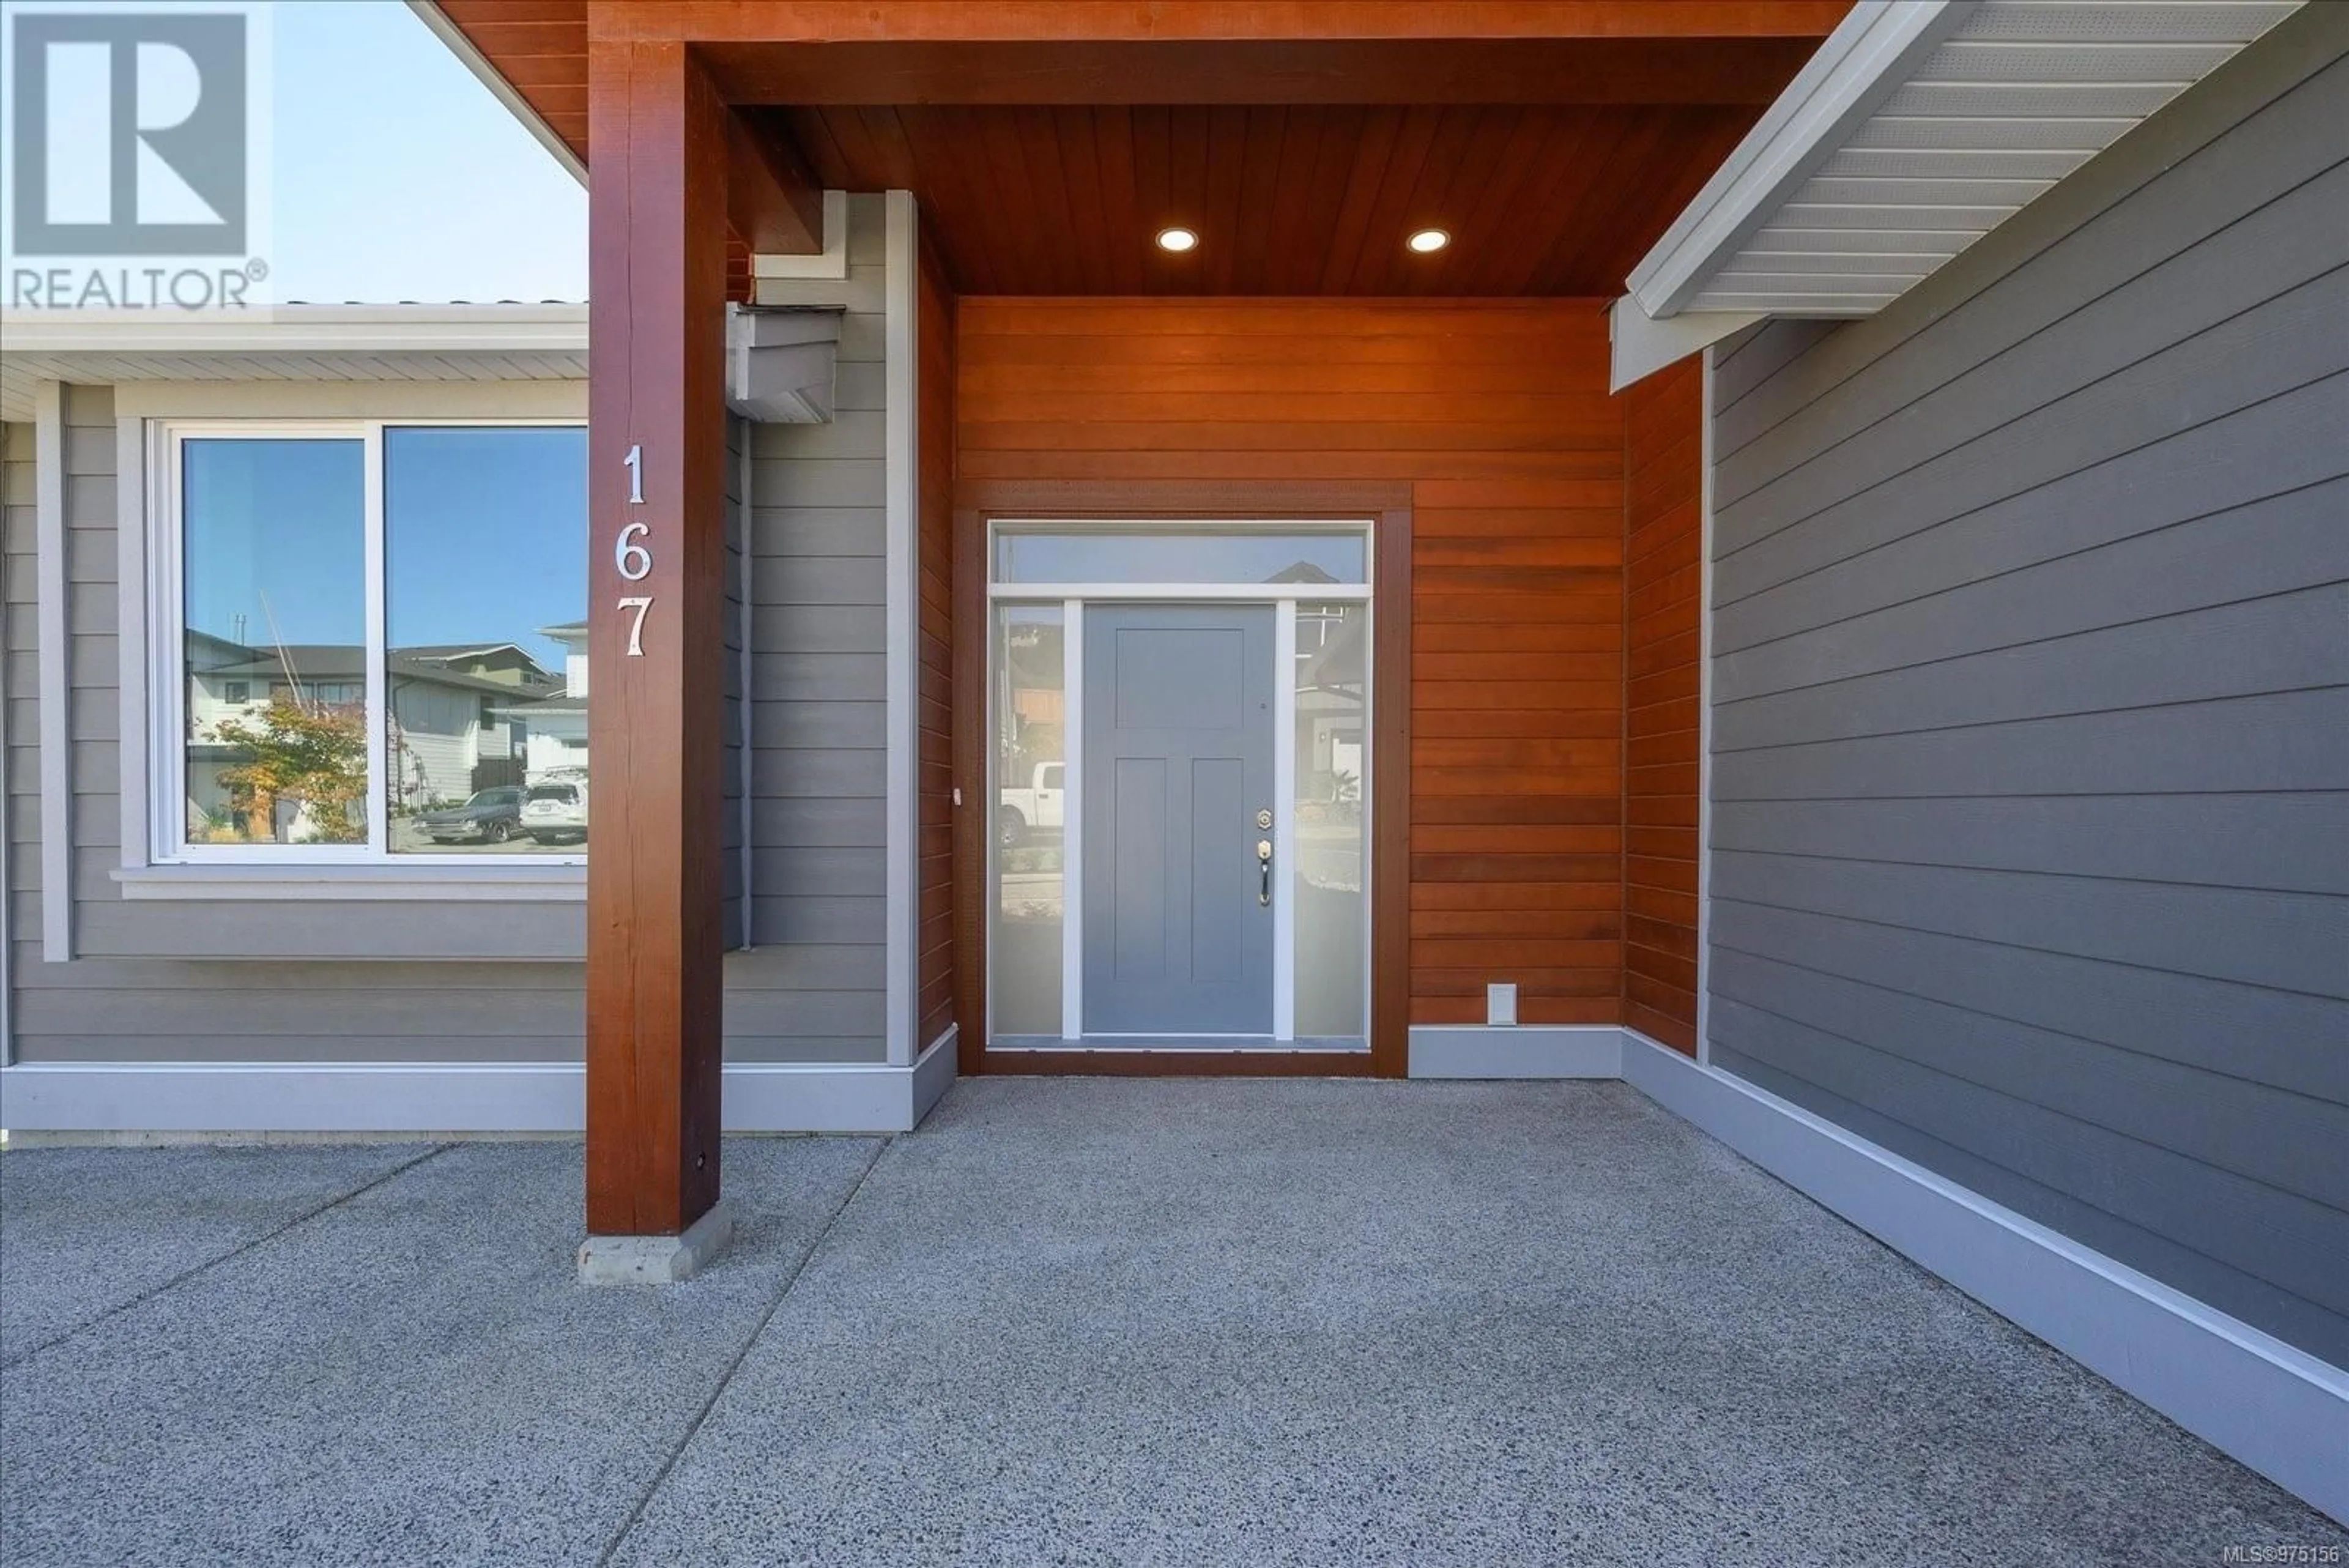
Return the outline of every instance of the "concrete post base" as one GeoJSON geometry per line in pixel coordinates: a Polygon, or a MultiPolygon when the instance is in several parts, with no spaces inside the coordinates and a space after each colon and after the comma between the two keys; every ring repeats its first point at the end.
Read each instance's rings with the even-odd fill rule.
{"type": "Polygon", "coordinates": [[[584,1284],[659,1284],[684,1282],[716,1260],[730,1243],[736,1216],[731,1201],[722,1198],[680,1235],[588,1236],[577,1253],[579,1281],[584,1284]]]}

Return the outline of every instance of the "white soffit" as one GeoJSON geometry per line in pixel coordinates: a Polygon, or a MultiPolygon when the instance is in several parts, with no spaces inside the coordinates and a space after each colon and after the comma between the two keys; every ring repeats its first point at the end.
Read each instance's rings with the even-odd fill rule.
{"type": "Polygon", "coordinates": [[[587,372],[587,306],[573,303],[357,306],[290,305],[247,312],[90,311],[0,313],[0,420],[30,419],[34,386],[46,379],[94,385],[144,381],[530,381],[585,379],[587,372]]]}
{"type": "Polygon", "coordinates": [[[1816,317],[1866,317],[1883,307],[2295,10],[2302,0],[1862,0],[1629,278],[1630,300],[1652,321],[1697,311],[1816,317]]]}

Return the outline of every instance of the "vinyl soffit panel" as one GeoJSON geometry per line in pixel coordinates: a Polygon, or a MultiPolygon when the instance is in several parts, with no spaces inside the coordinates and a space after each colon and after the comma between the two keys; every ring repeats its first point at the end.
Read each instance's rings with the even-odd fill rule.
{"type": "MultiPolygon", "coordinates": [[[[1651,282],[1667,242],[1634,275],[1634,297],[1651,315],[1719,311],[1816,317],[1873,314],[2052,186],[2295,10],[2302,0],[1980,0],[1897,81],[1875,83],[1882,101],[1840,137],[1809,151],[1809,172],[1767,205],[1726,249],[1703,258],[1662,310],[1651,282]]],[[[1883,6],[1860,5],[1845,26],[1862,30],[1893,21],[1883,6]]],[[[1710,190],[1698,203],[1730,199],[1710,190]]]]}

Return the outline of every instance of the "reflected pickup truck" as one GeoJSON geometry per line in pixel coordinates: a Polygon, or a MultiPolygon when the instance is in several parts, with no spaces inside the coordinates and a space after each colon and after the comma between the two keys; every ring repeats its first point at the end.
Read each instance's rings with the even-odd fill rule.
{"type": "Polygon", "coordinates": [[[1064,780],[1065,763],[1054,762],[1035,764],[1028,787],[1004,787],[999,793],[998,817],[999,839],[1003,847],[1018,847],[1040,829],[1057,835],[1063,826],[1064,780]]]}

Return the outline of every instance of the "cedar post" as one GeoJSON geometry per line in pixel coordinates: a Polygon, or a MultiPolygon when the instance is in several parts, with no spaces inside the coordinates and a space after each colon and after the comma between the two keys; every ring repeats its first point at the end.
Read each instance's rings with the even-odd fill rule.
{"type": "Polygon", "coordinates": [[[728,190],[728,110],[685,44],[596,39],[590,43],[590,762],[585,1034],[587,1276],[595,1238],[678,1236],[719,1199],[720,1132],[724,484],[723,348],[728,190]]]}

